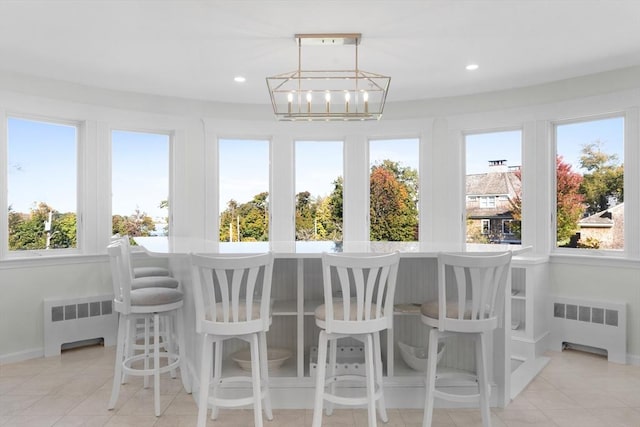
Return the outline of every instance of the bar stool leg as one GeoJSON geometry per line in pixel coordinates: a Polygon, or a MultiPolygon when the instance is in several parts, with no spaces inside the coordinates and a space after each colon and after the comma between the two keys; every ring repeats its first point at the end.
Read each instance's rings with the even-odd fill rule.
{"type": "Polygon", "coordinates": [[[260,358],[259,343],[257,334],[251,334],[250,344],[252,379],[254,406],[254,425],[257,427],[262,427],[263,423],[262,416],[262,409],[261,386],[260,382],[261,378],[260,367],[260,358]]]}
{"type": "MultiPolygon", "coordinates": [[[[144,363],[144,369],[147,370],[149,369],[149,362],[150,352],[149,348],[150,344],[149,342],[150,326],[150,319],[145,317],[144,322],[144,356],[145,354],[144,363]]],[[[132,322],[134,326],[133,327],[133,343],[131,347],[134,348],[136,340],[136,332],[135,323],[137,322],[132,322]]],[[[146,374],[144,377],[144,388],[149,388],[149,379],[146,374]]],[[[154,327],[155,330],[155,324],[154,327]]]]}
{"type": "Polygon", "coordinates": [[[207,419],[207,410],[209,398],[208,399],[209,391],[209,381],[211,372],[212,343],[207,334],[203,334],[202,341],[200,376],[200,384],[198,418],[197,427],[206,427],[207,419]]]}
{"type": "Polygon", "coordinates": [[[435,381],[436,377],[437,361],[438,333],[437,329],[431,328],[429,332],[428,357],[428,365],[426,379],[425,408],[423,422],[423,427],[431,427],[432,423],[434,404],[435,381]]]}
{"type": "Polygon", "coordinates": [[[190,373],[187,366],[185,337],[184,320],[183,316],[182,309],[178,309],[176,313],[177,326],[178,342],[178,356],[180,359],[180,372],[184,389],[188,394],[192,394],[192,388],[193,382],[192,382],[190,373]]]}
{"type": "Polygon", "coordinates": [[[380,396],[378,400],[378,413],[381,419],[384,423],[388,423],[388,418],[386,410],[386,405],[384,396],[383,375],[383,369],[381,355],[380,332],[376,332],[373,334],[374,350],[375,376],[375,381],[377,386],[380,391],[380,396]]]}
{"type": "Polygon", "coordinates": [[[154,313],[154,319],[153,317],[154,327],[153,325],[154,333],[154,359],[153,363],[154,375],[154,400],[155,414],[157,418],[161,415],[160,400],[160,332],[160,318],[158,313],[154,313]]]}
{"type": "Polygon", "coordinates": [[[322,421],[323,399],[325,383],[327,352],[327,346],[328,340],[327,333],[323,330],[321,330],[319,336],[318,358],[317,363],[316,388],[315,393],[315,397],[313,419],[312,427],[321,427],[322,421]]]}
{"type": "Polygon", "coordinates": [[[487,374],[485,352],[484,332],[476,335],[476,365],[478,381],[478,385],[480,398],[480,405],[483,422],[483,427],[491,427],[491,418],[489,404],[489,389],[487,379],[487,374]]]}
{"type": "Polygon", "coordinates": [[[218,391],[220,383],[222,367],[223,344],[223,340],[215,341],[215,359],[214,364],[213,387],[213,392],[214,402],[212,406],[211,419],[214,420],[218,418],[219,409],[215,401],[218,391]]]}
{"type": "MultiPolygon", "coordinates": [[[[177,355],[173,358],[169,357],[167,359],[169,364],[177,360],[178,350],[177,346],[175,342],[176,320],[175,322],[176,310],[167,316],[164,316],[162,320],[162,326],[163,326],[161,334],[163,347],[167,353],[177,355]]],[[[177,378],[177,371],[174,367],[174,369],[170,370],[170,375],[173,379],[177,378]]]]}
{"type": "Polygon", "coordinates": [[[366,334],[364,343],[365,345],[365,361],[366,383],[367,400],[368,420],[368,427],[377,427],[376,413],[375,406],[376,406],[375,399],[375,384],[374,377],[375,375],[373,357],[374,359],[373,351],[374,351],[372,338],[371,334],[366,334]]]}
{"type": "MultiPolygon", "coordinates": [[[[338,339],[328,341],[329,360],[328,367],[329,367],[328,374],[328,378],[334,379],[336,375],[337,355],[337,349],[338,339]]],[[[326,408],[325,413],[329,416],[333,414],[334,405],[332,401],[327,401],[325,406],[326,408]]],[[[335,396],[336,390],[336,383],[334,380],[329,386],[329,393],[335,396]]]]}
{"type": "Polygon", "coordinates": [[[120,387],[122,380],[122,365],[124,358],[124,351],[125,341],[127,334],[126,330],[127,328],[127,321],[122,314],[119,314],[118,330],[117,335],[117,346],[116,350],[114,374],[111,398],[108,405],[108,409],[113,409],[115,406],[119,395],[120,387]]]}
{"type": "Polygon", "coordinates": [[[268,363],[267,349],[266,334],[264,331],[259,333],[260,362],[261,382],[262,388],[264,388],[264,408],[266,417],[269,421],[273,420],[273,416],[270,395],[269,380],[268,363]]]}

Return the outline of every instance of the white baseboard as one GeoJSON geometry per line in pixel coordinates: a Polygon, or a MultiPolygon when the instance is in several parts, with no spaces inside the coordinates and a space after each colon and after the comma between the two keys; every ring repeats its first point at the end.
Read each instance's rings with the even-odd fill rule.
{"type": "Polygon", "coordinates": [[[39,348],[35,349],[24,350],[19,352],[0,355],[0,365],[19,362],[32,359],[40,358],[44,356],[44,348],[39,348]]]}
{"type": "Polygon", "coordinates": [[[640,356],[627,354],[626,358],[627,364],[636,366],[640,366],[640,356]]]}

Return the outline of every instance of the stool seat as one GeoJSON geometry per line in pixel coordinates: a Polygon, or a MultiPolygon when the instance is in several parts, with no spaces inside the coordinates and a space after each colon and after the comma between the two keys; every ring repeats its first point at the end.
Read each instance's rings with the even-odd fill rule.
{"type": "Polygon", "coordinates": [[[132,311],[135,312],[135,306],[162,306],[178,302],[183,300],[183,293],[177,289],[161,288],[142,288],[142,289],[131,290],[131,299],[132,311]]]}
{"type": "MultiPolygon", "coordinates": [[[[439,301],[435,300],[424,302],[421,306],[420,311],[422,315],[437,320],[439,317],[439,312],[440,308],[439,301]]],[[[454,318],[454,319],[459,317],[459,307],[457,301],[451,301],[446,303],[446,316],[449,318],[454,318]]],[[[471,306],[467,303],[464,307],[464,314],[462,318],[467,320],[471,320],[471,306]]]]}
{"type": "Polygon", "coordinates": [[[170,272],[167,268],[154,266],[141,266],[135,267],[133,269],[134,278],[139,278],[151,276],[170,276],[170,272]]]}
{"type": "MultiPolygon", "coordinates": [[[[342,299],[334,299],[334,304],[342,309],[334,310],[333,317],[334,320],[345,320],[345,316],[344,311],[342,308],[342,299]]],[[[314,315],[316,320],[325,321],[326,319],[326,306],[323,304],[315,308],[314,315]]],[[[353,321],[357,320],[357,303],[352,301],[349,305],[349,311],[348,320],[353,321]]],[[[377,310],[377,306],[372,303],[370,311],[370,318],[375,318],[375,314],[377,310]]]]}
{"type": "MultiPolygon", "coordinates": [[[[244,305],[240,305],[238,308],[237,320],[234,320],[232,311],[229,310],[225,319],[224,311],[222,302],[216,304],[215,322],[243,322],[248,321],[247,312],[247,307],[244,305]]],[[[261,304],[254,302],[251,307],[251,319],[260,319],[261,304]]],[[[213,321],[210,313],[206,313],[206,320],[213,321]]]]}
{"type": "Polygon", "coordinates": [[[132,279],[131,286],[133,290],[145,288],[168,288],[177,289],[179,285],[179,281],[173,277],[165,276],[146,276],[132,279]]]}

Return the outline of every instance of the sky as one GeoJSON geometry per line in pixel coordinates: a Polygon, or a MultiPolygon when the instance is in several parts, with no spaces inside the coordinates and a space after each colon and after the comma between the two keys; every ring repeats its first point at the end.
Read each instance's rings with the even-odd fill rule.
{"type": "Polygon", "coordinates": [[[45,123],[13,118],[8,118],[8,203],[15,212],[27,212],[39,202],[44,201],[60,212],[76,212],[76,202],[74,196],[76,192],[76,167],[77,151],[76,146],[77,132],[76,127],[72,126],[45,123]]]}
{"type": "MultiPolygon", "coordinates": [[[[14,211],[27,212],[37,202],[44,201],[60,212],[76,211],[76,175],[76,128],[72,126],[39,122],[15,118],[8,118],[8,200],[14,211]]],[[[170,139],[169,135],[112,131],[112,159],[113,165],[112,196],[113,214],[130,215],[137,207],[152,217],[166,217],[166,209],[159,209],[159,203],[168,198],[170,139]]],[[[265,140],[220,140],[220,202],[223,209],[231,197],[244,204],[260,192],[269,191],[269,143],[265,140]]],[[[333,188],[332,182],[343,173],[343,141],[297,141],[295,147],[295,166],[296,192],[310,191],[313,197],[329,195],[333,188]]],[[[623,118],[604,119],[557,126],[558,151],[577,171],[581,147],[598,139],[603,142],[602,151],[615,154],[623,162],[623,118]]],[[[467,174],[482,173],[488,171],[488,161],[506,159],[509,166],[521,165],[521,131],[514,131],[472,134],[465,137],[467,174]]],[[[418,139],[403,140],[371,140],[370,145],[370,163],[374,163],[387,158],[400,162],[402,166],[418,167],[418,139]]]]}
{"type": "MultiPolygon", "coordinates": [[[[15,212],[27,212],[39,202],[43,201],[56,210],[63,213],[76,211],[77,176],[77,131],[75,126],[46,123],[15,118],[8,118],[8,201],[15,212]]],[[[167,216],[167,210],[159,208],[160,201],[168,199],[169,143],[169,135],[118,131],[112,131],[112,213],[129,216],[138,208],[153,218],[167,216]]]]}
{"type": "Polygon", "coordinates": [[[169,194],[170,136],[166,134],[158,134],[122,131],[112,131],[112,214],[131,215],[137,208],[154,218],[164,218],[168,216],[167,208],[162,209],[158,206],[164,200],[168,200],[169,194]]]}
{"type": "MultiPolygon", "coordinates": [[[[220,167],[220,205],[223,210],[231,198],[241,203],[249,201],[258,193],[268,191],[269,161],[269,145],[267,140],[237,140],[221,139],[219,147],[220,167]]],[[[343,175],[343,141],[295,141],[295,193],[308,190],[313,197],[330,195],[334,187],[333,183],[336,178],[343,175]]],[[[371,141],[370,162],[378,162],[385,159],[393,159],[400,162],[403,166],[418,167],[418,139],[408,140],[379,140],[371,141]]]]}
{"type": "MultiPolygon", "coordinates": [[[[565,162],[570,163],[574,172],[585,173],[579,166],[582,147],[597,140],[602,141],[601,150],[607,153],[616,155],[621,164],[624,159],[623,145],[624,133],[624,121],[621,117],[598,120],[557,125],[557,153],[562,155],[565,162]]],[[[488,169],[488,161],[493,160],[507,160],[507,166],[522,166],[521,141],[522,137],[520,130],[473,134],[468,134],[465,138],[466,160],[466,174],[486,173],[488,169]]]]}

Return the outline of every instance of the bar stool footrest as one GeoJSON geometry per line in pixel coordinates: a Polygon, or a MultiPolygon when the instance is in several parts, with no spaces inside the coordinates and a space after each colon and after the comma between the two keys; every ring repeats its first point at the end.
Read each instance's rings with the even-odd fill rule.
{"type": "MultiPolygon", "coordinates": [[[[330,402],[345,405],[349,405],[353,406],[358,405],[365,405],[369,402],[367,396],[342,396],[324,392],[323,395],[323,399],[330,402]]],[[[342,375],[325,378],[325,387],[333,383],[337,383],[345,381],[352,381],[365,382],[366,377],[359,375],[352,375],[348,374],[346,375],[342,375]]],[[[374,392],[374,400],[378,400],[382,395],[383,390],[376,384],[376,388],[374,392]]]]}
{"type": "MultiPolygon", "coordinates": [[[[143,361],[148,358],[150,360],[154,359],[153,355],[138,354],[125,359],[122,364],[123,373],[127,375],[142,376],[154,375],[156,371],[153,367],[145,369],[132,367],[131,365],[136,362],[143,361]]],[[[180,357],[178,354],[172,353],[161,352],[159,358],[161,360],[165,359],[169,361],[173,360],[165,366],[163,366],[158,369],[158,373],[162,374],[179,368],[180,362],[180,357]]]]}

